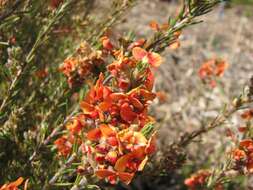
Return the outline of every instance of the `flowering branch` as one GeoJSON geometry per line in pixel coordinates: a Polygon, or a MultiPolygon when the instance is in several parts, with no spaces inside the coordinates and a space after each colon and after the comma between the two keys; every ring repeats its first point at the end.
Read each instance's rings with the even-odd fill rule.
{"type": "Polygon", "coordinates": [[[166,31],[159,30],[154,34],[153,38],[151,38],[145,47],[147,50],[151,50],[156,52],[160,52],[170,45],[176,42],[179,36],[178,33],[179,32],[183,29],[191,25],[193,25],[202,22],[195,19],[202,15],[206,14],[212,10],[212,8],[220,2],[220,0],[203,0],[197,1],[187,0],[183,0],[183,4],[181,10],[176,17],[177,18],[170,18],[168,22],[168,27],[164,30],[166,31]]]}

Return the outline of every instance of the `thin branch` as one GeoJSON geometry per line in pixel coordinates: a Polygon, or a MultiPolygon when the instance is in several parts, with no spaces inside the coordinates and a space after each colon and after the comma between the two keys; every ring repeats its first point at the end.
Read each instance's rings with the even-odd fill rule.
{"type": "Polygon", "coordinates": [[[221,125],[224,124],[225,121],[227,121],[227,119],[231,117],[233,113],[234,113],[239,109],[235,108],[233,108],[229,111],[226,112],[228,113],[220,114],[213,119],[209,124],[207,127],[199,129],[200,130],[195,131],[190,134],[186,134],[182,137],[181,138],[180,143],[179,141],[179,146],[184,147],[188,145],[191,142],[197,137],[212,130],[221,125]]]}

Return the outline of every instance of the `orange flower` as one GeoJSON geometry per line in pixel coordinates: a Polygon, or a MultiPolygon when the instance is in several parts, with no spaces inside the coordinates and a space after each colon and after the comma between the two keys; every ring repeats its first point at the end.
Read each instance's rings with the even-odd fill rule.
{"type": "Polygon", "coordinates": [[[249,151],[252,152],[253,152],[253,140],[249,139],[244,139],[246,140],[242,140],[240,143],[240,147],[245,148],[249,151]]]}
{"type": "Polygon", "coordinates": [[[150,71],[152,70],[148,69],[146,75],[146,81],[145,79],[144,84],[147,89],[147,90],[151,91],[153,89],[154,83],[154,74],[150,71]]]}
{"type": "Polygon", "coordinates": [[[147,61],[151,66],[156,67],[160,66],[162,62],[162,59],[160,55],[156,53],[152,52],[148,52],[145,50],[139,47],[135,47],[134,49],[133,47],[132,53],[134,58],[139,61],[147,61]]]}
{"type": "Polygon", "coordinates": [[[156,132],[155,132],[151,135],[150,139],[149,139],[147,144],[145,148],[145,153],[148,154],[153,154],[156,150],[156,132]]]}
{"type": "Polygon", "coordinates": [[[228,63],[223,60],[219,59],[217,59],[215,63],[215,67],[216,65],[215,70],[215,75],[220,77],[221,76],[223,75],[225,71],[228,67],[228,63]]]}
{"type": "Polygon", "coordinates": [[[100,138],[102,134],[101,135],[101,130],[98,128],[97,128],[90,130],[87,134],[87,139],[89,139],[91,141],[98,141],[100,138]]]}
{"type": "Polygon", "coordinates": [[[244,139],[239,143],[239,147],[232,151],[232,155],[235,162],[236,168],[240,170],[242,168],[246,168],[249,173],[252,173],[253,171],[253,140],[249,139],[244,139]]]}
{"type": "Polygon", "coordinates": [[[136,41],[131,43],[128,48],[128,50],[130,50],[134,48],[135,47],[140,47],[144,45],[146,41],[145,39],[140,39],[136,41]]]}
{"type": "Polygon", "coordinates": [[[118,153],[115,151],[111,151],[109,152],[108,152],[105,158],[106,160],[112,164],[115,164],[118,158],[118,153]]]}
{"type": "Polygon", "coordinates": [[[92,141],[96,141],[100,139],[102,137],[107,137],[105,138],[111,137],[115,137],[116,135],[116,133],[114,129],[110,126],[105,124],[101,124],[99,128],[97,128],[90,130],[87,134],[87,138],[92,141]]]}
{"type": "Polygon", "coordinates": [[[246,154],[243,150],[237,149],[236,149],[232,151],[233,157],[235,160],[239,161],[245,158],[246,158],[246,154]]]}
{"type": "Polygon", "coordinates": [[[73,119],[72,122],[71,122],[66,125],[66,127],[70,132],[74,134],[79,133],[84,126],[85,125],[82,121],[81,123],[81,119],[84,119],[84,115],[80,115],[80,116],[73,119]]]}
{"type": "Polygon", "coordinates": [[[56,146],[60,155],[65,156],[69,155],[71,151],[72,145],[71,141],[70,143],[67,137],[65,136],[61,136],[63,137],[58,138],[54,143],[56,146]]]}
{"type": "Polygon", "coordinates": [[[44,78],[48,76],[48,70],[46,69],[43,69],[36,71],[35,74],[38,78],[44,78]]]}
{"type": "Polygon", "coordinates": [[[184,182],[187,187],[191,190],[195,190],[199,187],[203,187],[201,186],[205,185],[207,178],[212,174],[209,171],[202,170],[198,171],[195,175],[194,173],[190,178],[187,178],[184,182]]]}
{"type": "Polygon", "coordinates": [[[219,77],[223,75],[225,71],[228,67],[228,63],[221,59],[213,59],[208,61],[201,66],[199,70],[199,75],[201,79],[203,79],[209,76],[213,76],[212,75],[219,77]]]}
{"type": "Polygon", "coordinates": [[[157,22],[153,20],[153,22],[152,20],[149,24],[150,28],[154,30],[155,31],[159,31],[160,28],[157,22]]]}
{"type": "Polygon", "coordinates": [[[213,73],[213,68],[214,60],[211,60],[207,62],[202,65],[199,70],[199,77],[202,79],[206,78],[207,76],[211,76],[213,73]]]}
{"type": "Polygon", "coordinates": [[[67,76],[69,77],[71,73],[72,72],[73,72],[78,63],[77,59],[73,58],[69,58],[65,60],[64,61],[62,66],[60,66],[59,70],[67,76]]]}
{"type": "Polygon", "coordinates": [[[94,105],[93,107],[93,105],[86,102],[87,101],[82,101],[80,104],[80,106],[82,110],[83,114],[88,115],[92,115],[96,114],[96,109],[94,105]]]}
{"type": "Polygon", "coordinates": [[[211,59],[203,64],[200,68],[198,72],[199,77],[205,82],[209,83],[212,88],[216,87],[216,83],[215,78],[217,77],[221,77],[224,73],[225,71],[228,67],[228,65],[224,60],[220,59],[211,59]]]}
{"type": "Polygon", "coordinates": [[[101,124],[99,127],[100,130],[103,136],[107,138],[110,137],[117,135],[116,134],[116,132],[114,128],[113,127],[106,124],[101,124]]]}
{"type": "Polygon", "coordinates": [[[159,25],[156,21],[155,22],[154,20],[149,23],[150,28],[154,30],[155,31],[164,31],[168,30],[169,26],[169,24],[167,23],[165,23],[160,26],[159,25]]]}
{"type": "Polygon", "coordinates": [[[134,173],[122,172],[116,172],[111,170],[105,169],[100,169],[95,172],[95,174],[101,179],[106,179],[112,184],[116,184],[116,183],[118,179],[122,181],[123,182],[128,185],[132,180],[133,176],[134,178],[134,173]]]}
{"type": "Polygon", "coordinates": [[[109,50],[109,51],[113,50],[113,46],[110,40],[107,36],[105,36],[101,38],[102,44],[104,49],[109,50]]]}
{"type": "Polygon", "coordinates": [[[248,132],[248,127],[238,127],[238,131],[242,133],[246,132],[247,130],[248,132]]]}
{"type": "Polygon", "coordinates": [[[130,170],[134,172],[138,170],[138,166],[139,166],[146,156],[145,155],[145,147],[140,147],[129,153],[124,155],[118,159],[114,167],[116,171],[123,172],[128,168],[130,170]]]}
{"type": "Polygon", "coordinates": [[[133,110],[133,108],[128,104],[130,103],[124,103],[120,108],[120,115],[123,120],[127,122],[132,122],[137,116],[137,115],[133,110]]]}
{"type": "Polygon", "coordinates": [[[246,119],[244,120],[249,120],[253,118],[253,109],[249,110],[248,110],[244,112],[241,114],[241,118],[246,119]]]}
{"type": "MultiPolygon", "coordinates": [[[[19,190],[18,187],[19,186],[23,183],[24,179],[21,177],[20,176],[17,180],[8,184],[4,184],[1,188],[0,186],[0,190],[19,190]]],[[[23,190],[26,190],[26,186],[25,189],[23,190]]]]}
{"type": "Polygon", "coordinates": [[[131,130],[127,129],[122,131],[119,134],[119,138],[122,145],[127,149],[130,147],[131,152],[127,154],[124,155],[118,159],[115,165],[115,168],[117,171],[124,172],[127,168],[133,171],[139,171],[143,169],[147,160],[147,155],[153,153],[155,149],[155,132],[152,136],[147,142],[147,140],[141,133],[137,132],[129,131],[131,130]]]}
{"type": "Polygon", "coordinates": [[[178,40],[173,43],[169,45],[169,48],[173,50],[178,49],[180,46],[180,42],[178,40]]]}
{"type": "Polygon", "coordinates": [[[143,99],[145,101],[149,101],[153,100],[156,96],[156,94],[149,91],[145,89],[139,88],[134,88],[136,89],[132,89],[129,93],[128,91],[128,95],[134,97],[138,99],[143,99]]]}
{"type": "Polygon", "coordinates": [[[89,83],[88,82],[101,66],[104,62],[102,55],[102,52],[98,50],[96,51],[91,48],[87,42],[83,42],[72,56],[66,59],[60,67],[59,66],[59,71],[63,73],[66,77],[70,88],[76,87],[77,86],[78,87],[84,83],[85,82],[89,83]]]}
{"type": "Polygon", "coordinates": [[[158,96],[159,102],[162,102],[160,103],[166,102],[167,98],[167,96],[166,92],[162,91],[158,92],[156,94],[157,98],[158,96]]]}

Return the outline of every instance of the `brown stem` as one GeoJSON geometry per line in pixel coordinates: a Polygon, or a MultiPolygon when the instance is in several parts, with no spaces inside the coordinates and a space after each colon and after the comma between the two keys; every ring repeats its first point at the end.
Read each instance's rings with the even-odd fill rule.
{"type": "Polygon", "coordinates": [[[231,110],[224,114],[221,114],[214,118],[214,119],[206,128],[202,128],[196,131],[194,131],[190,134],[186,134],[182,137],[180,143],[179,141],[179,146],[183,147],[188,145],[192,140],[201,135],[205,133],[210,131],[210,130],[214,129],[219,126],[223,124],[232,114],[238,110],[238,108],[232,108],[231,110]]]}

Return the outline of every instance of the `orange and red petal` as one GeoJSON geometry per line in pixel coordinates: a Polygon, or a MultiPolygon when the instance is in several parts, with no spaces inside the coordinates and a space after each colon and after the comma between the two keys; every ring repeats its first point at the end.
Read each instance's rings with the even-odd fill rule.
{"type": "Polygon", "coordinates": [[[90,130],[87,134],[87,136],[88,140],[95,141],[99,140],[100,139],[102,134],[100,129],[98,128],[97,128],[90,130]]]}
{"type": "Polygon", "coordinates": [[[133,48],[132,52],[133,56],[136,60],[141,61],[146,55],[147,57],[148,52],[142,48],[138,47],[134,47],[136,48],[133,48]]]}
{"type": "Polygon", "coordinates": [[[132,180],[134,176],[134,173],[121,172],[117,172],[119,173],[117,174],[120,180],[126,184],[126,185],[130,184],[130,183],[132,180]]]}
{"type": "Polygon", "coordinates": [[[101,132],[104,137],[106,137],[115,136],[116,134],[116,132],[113,128],[106,124],[101,124],[99,127],[101,132]]]}
{"type": "Polygon", "coordinates": [[[131,154],[128,154],[124,155],[117,160],[117,162],[116,162],[114,167],[116,171],[120,172],[124,172],[126,170],[127,164],[131,158],[132,156],[131,154]]]}
{"type": "Polygon", "coordinates": [[[91,104],[87,103],[86,101],[82,101],[80,104],[80,106],[84,114],[93,114],[91,113],[95,111],[95,107],[91,104]]]}
{"type": "Polygon", "coordinates": [[[128,103],[124,103],[120,108],[120,115],[122,119],[126,122],[132,122],[137,116],[137,115],[133,110],[128,103]]]}
{"type": "Polygon", "coordinates": [[[155,67],[159,67],[162,63],[162,58],[158,53],[150,52],[147,54],[148,61],[151,66],[155,67]]]}

